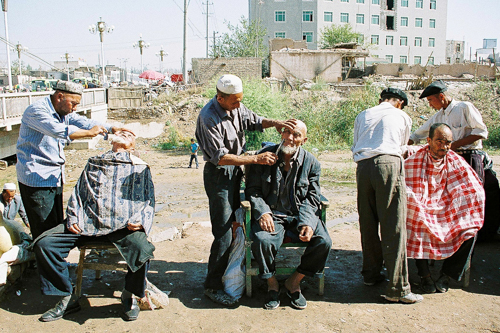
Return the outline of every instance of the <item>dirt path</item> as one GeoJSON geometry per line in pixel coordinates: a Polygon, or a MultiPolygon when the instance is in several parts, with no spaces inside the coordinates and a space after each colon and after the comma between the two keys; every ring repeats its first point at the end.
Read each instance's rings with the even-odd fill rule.
{"type": "MultiPolygon", "coordinates": [[[[196,225],[184,231],[183,238],[156,244],[155,258],[151,264],[149,279],[161,289],[171,291],[169,306],[164,310],[143,311],[136,322],[124,322],[119,316],[120,306],[119,297],[123,284],[124,272],[104,272],[102,281],[93,280],[93,271],[85,271],[83,291],[89,303],[82,311],[52,323],[38,322],[39,315],[54,305],[54,299],[40,296],[37,272],[29,269],[26,276],[15,289],[11,290],[0,304],[1,332],[73,332],[139,332],[305,332],[379,332],[500,332],[500,243],[478,244],[473,261],[470,286],[464,290],[458,283],[452,283],[451,290],[445,294],[426,295],[423,303],[412,305],[389,304],[379,296],[384,293],[384,285],[370,287],[364,286],[359,272],[361,268],[361,252],[357,222],[340,222],[329,228],[333,243],[326,269],[325,296],[317,296],[317,283],[313,280],[306,280],[303,286],[304,294],[308,301],[308,307],[304,312],[291,309],[285,295],[281,295],[282,304],[279,309],[272,311],[263,310],[264,285],[254,278],[255,293],[252,298],[242,297],[238,308],[228,309],[217,306],[203,296],[203,283],[212,236],[209,228],[196,225]]],[[[188,156],[178,156],[153,150],[142,144],[142,158],[150,164],[155,182],[157,202],[160,207],[156,217],[158,223],[170,223],[180,228],[183,222],[192,221],[197,222],[208,221],[208,206],[202,183],[202,169],[187,169],[188,156]]],[[[323,166],[322,192],[332,203],[327,219],[331,222],[356,213],[356,190],[351,178],[341,184],[341,175],[355,170],[349,152],[320,154],[319,158],[323,166]]],[[[67,198],[88,157],[104,151],[107,147],[101,144],[98,151],[68,151],[67,177],[69,182],[65,189],[65,198],[67,198]]],[[[414,291],[418,292],[415,263],[410,262],[410,278],[414,291]]],[[[0,173],[1,181],[15,176],[14,166],[0,173]]],[[[70,260],[76,263],[77,253],[71,252],[70,260]]],[[[500,167],[500,158],[495,157],[495,164],[500,167]]],[[[436,264],[434,275],[440,267],[436,264]]]]}

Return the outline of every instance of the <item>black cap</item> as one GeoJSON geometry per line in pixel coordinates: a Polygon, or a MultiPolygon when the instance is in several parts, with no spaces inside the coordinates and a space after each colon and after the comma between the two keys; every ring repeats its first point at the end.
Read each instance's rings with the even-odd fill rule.
{"type": "Polygon", "coordinates": [[[401,90],[397,88],[387,88],[382,91],[380,96],[383,97],[394,97],[403,101],[402,109],[403,108],[407,105],[408,105],[408,99],[406,94],[401,90]]]}
{"type": "Polygon", "coordinates": [[[441,80],[436,80],[438,81],[435,81],[425,88],[419,98],[421,99],[429,96],[441,93],[447,91],[447,87],[445,83],[441,80]]]}

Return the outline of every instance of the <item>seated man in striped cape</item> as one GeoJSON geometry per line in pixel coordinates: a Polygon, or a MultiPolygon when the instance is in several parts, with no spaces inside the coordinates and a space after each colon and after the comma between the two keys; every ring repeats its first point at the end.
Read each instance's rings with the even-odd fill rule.
{"type": "Polygon", "coordinates": [[[415,259],[421,281],[421,291],[428,293],[448,291],[450,278],[460,281],[465,271],[466,263],[470,260],[477,232],[483,226],[484,216],[485,193],[481,182],[474,170],[463,158],[450,149],[453,138],[451,129],[447,124],[441,123],[431,125],[427,144],[405,160],[405,177],[408,197],[407,206],[407,257],[415,259]],[[438,280],[432,279],[428,264],[429,259],[444,260],[438,280]]]}

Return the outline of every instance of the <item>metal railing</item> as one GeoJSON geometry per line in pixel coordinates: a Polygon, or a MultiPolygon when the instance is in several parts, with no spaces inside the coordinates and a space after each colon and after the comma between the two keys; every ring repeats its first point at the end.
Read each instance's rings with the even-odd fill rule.
{"type": "MultiPolygon", "coordinates": [[[[20,124],[22,116],[27,107],[36,101],[52,94],[52,91],[44,92],[7,93],[0,94],[0,128],[6,127],[8,131],[14,125],[20,124]]],[[[76,111],[84,111],[96,105],[105,104],[106,102],[106,89],[102,88],[98,88],[94,89],[85,89],[83,92],[81,102],[76,111]]]]}

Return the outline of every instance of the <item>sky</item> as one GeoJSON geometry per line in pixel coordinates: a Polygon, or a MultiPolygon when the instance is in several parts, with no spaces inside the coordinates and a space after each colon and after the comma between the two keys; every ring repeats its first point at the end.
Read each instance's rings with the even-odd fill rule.
{"type": "MultiPolygon", "coordinates": [[[[160,66],[160,58],[156,55],[162,47],[168,54],[161,67],[170,71],[180,71],[182,65],[183,39],[183,0],[87,0],[83,1],[71,0],[8,0],[8,17],[9,40],[15,44],[19,43],[28,48],[30,52],[52,63],[67,52],[76,59],[82,59],[92,66],[99,63],[100,49],[100,36],[91,34],[88,29],[89,25],[96,24],[101,16],[108,26],[114,25],[114,32],[104,35],[104,58],[106,63],[124,67],[127,58],[126,67],[139,69],[141,60],[139,49],[134,49],[133,44],[139,40],[141,34],[144,41],[150,44],[149,48],[143,50],[143,63],[145,68],[158,70],[160,66]]],[[[481,47],[483,38],[496,38],[500,41],[500,0],[448,0],[448,12],[447,39],[465,40],[467,55],[470,46],[474,50],[481,47]]],[[[188,42],[187,46],[188,68],[190,68],[191,58],[206,57],[206,5],[208,1],[210,43],[213,43],[213,32],[218,36],[227,31],[227,24],[237,25],[242,17],[248,18],[248,0],[189,0],[188,11],[188,42]]],[[[31,65],[35,69],[48,67],[22,55],[22,61],[31,65]]],[[[0,47],[0,63],[6,64],[6,49],[3,43],[0,47]]],[[[0,36],[5,37],[4,18],[1,17],[0,36]]],[[[17,53],[11,53],[11,61],[17,59],[17,53]]]]}

